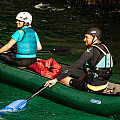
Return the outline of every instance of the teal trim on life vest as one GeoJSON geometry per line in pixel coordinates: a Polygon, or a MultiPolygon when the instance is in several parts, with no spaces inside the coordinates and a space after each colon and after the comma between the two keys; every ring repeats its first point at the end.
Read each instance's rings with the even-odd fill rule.
{"type": "MultiPolygon", "coordinates": [[[[88,72],[90,68],[88,67],[86,67],[86,68],[88,72]]],[[[86,61],[86,66],[89,66],[87,62],[86,61]]]]}
{"type": "Polygon", "coordinates": [[[30,55],[26,55],[16,54],[16,58],[36,58],[36,54],[30,55]]]}
{"type": "Polygon", "coordinates": [[[86,52],[91,52],[89,51],[93,48],[88,48],[87,47],[86,52]]]}
{"type": "Polygon", "coordinates": [[[94,77],[94,78],[98,77],[97,73],[93,73],[95,74],[94,77]]]}
{"type": "Polygon", "coordinates": [[[113,60],[111,55],[109,54],[105,54],[107,55],[103,57],[96,66],[98,68],[109,68],[113,67],[113,60]]]}

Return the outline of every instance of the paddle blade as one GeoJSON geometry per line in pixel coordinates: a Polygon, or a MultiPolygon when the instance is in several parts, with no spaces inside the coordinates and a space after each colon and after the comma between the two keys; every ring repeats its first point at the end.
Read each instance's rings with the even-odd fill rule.
{"type": "Polygon", "coordinates": [[[67,47],[53,47],[55,48],[51,48],[50,51],[51,53],[62,56],[71,55],[72,54],[71,50],[67,47]]]}
{"type": "Polygon", "coordinates": [[[26,106],[27,100],[20,99],[22,100],[17,100],[11,103],[7,106],[4,108],[2,108],[2,111],[7,112],[12,112],[16,111],[20,109],[22,109],[26,106]]]}

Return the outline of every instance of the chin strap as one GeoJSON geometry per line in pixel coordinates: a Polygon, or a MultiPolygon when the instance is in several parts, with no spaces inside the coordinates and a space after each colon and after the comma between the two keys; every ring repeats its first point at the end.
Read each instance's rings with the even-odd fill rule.
{"type": "Polygon", "coordinates": [[[93,46],[93,42],[94,44],[98,39],[97,37],[95,40],[95,36],[92,35],[93,37],[91,45],[87,45],[86,48],[92,47],[93,46]]]}
{"type": "Polygon", "coordinates": [[[94,35],[93,38],[91,45],[98,40],[96,37],[96,40],[94,35]]]}
{"type": "Polygon", "coordinates": [[[26,26],[30,26],[30,24],[28,22],[26,25],[25,21],[22,27],[22,28],[26,26]]]}

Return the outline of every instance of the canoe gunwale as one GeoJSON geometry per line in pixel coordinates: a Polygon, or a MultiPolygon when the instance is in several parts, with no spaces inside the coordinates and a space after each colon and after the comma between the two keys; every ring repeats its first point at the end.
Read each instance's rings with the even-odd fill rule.
{"type": "MultiPolygon", "coordinates": [[[[40,95],[45,98],[49,99],[55,102],[75,109],[80,110],[86,111],[86,112],[103,116],[110,116],[116,114],[120,112],[120,96],[112,95],[101,95],[90,93],[88,93],[84,91],[79,91],[67,86],[60,83],[55,83],[57,84],[51,87],[52,88],[47,88],[43,91],[42,91],[40,95]],[[100,101],[100,104],[91,102],[92,99],[100,101]]],[[[3,64],[5,63],[0,63],[0,71],[1,81],[3,81],[12,84],[16,85],[15,87],[19,86],[22,89],[27,89],[25,90],[30,91],[35,92],[36,91],[49,79],[34,72],[26,70],[26,69],[14,67],[9,65],[3,64]],[[8,78],[12,77],[11,78],[11,79],[8,78]],[[22,73],[22,78],[21,76],[22,73]]]]}

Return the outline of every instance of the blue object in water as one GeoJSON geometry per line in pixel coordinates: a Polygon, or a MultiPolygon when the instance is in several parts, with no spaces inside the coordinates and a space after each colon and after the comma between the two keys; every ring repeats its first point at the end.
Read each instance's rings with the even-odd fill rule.
{"type": "Polygon", "coordinates": [[[21,99],[19,100],[17,100],[13,102],[4,108],[2,108],[2,111],[9,112],[14,112],[20,109],[22,109],[26,106],[27,100],[21,99]]]}

